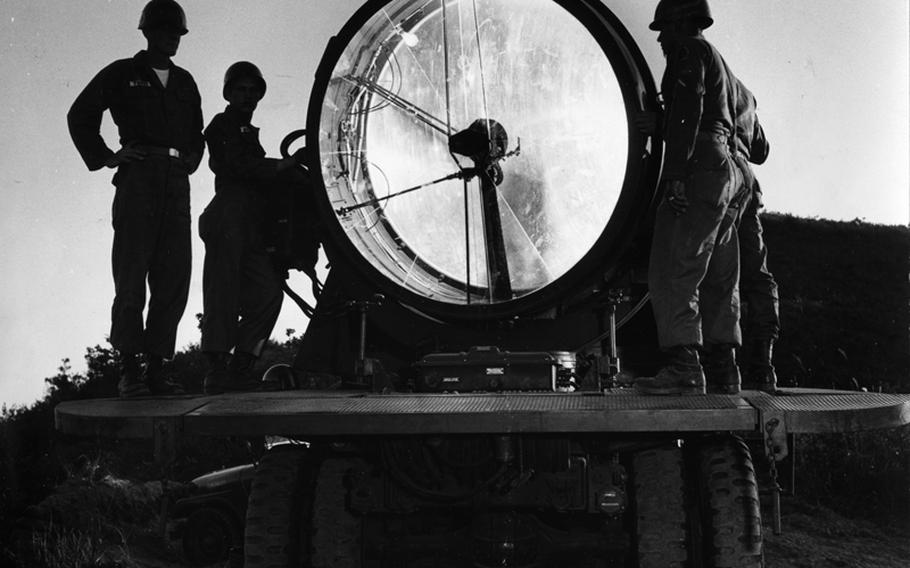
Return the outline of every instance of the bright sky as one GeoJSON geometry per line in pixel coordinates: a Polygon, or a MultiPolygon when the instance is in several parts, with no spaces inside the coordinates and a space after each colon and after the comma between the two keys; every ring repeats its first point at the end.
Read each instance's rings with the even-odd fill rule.
{"type": "MultiPolygon", "coordinates": [[[[0,7],[0,188],[3,197],[0,220],[0,403],[27,404],[44,394],[43,378],[54,375],[63,358],[70,358],[76,371],[84,370],[85,347],[105,342],[113,290],[110,270],[112,171],[88,172],[70,141],[64,116],[75,97],[95,73],[115,59],[128,57],[146,46],[136,25],[145,0],[3,0],[0,7]]],[[[768,163],[758,169],[768,209],[800,216],[901,225],[910,223],[910,39],[910,4],[905,0],[761,0],[711,0],[716,24],[705,33],[758,98],[760,116],[773,147],[768,163]]],[[[275,155],[283,135],[305,125],[305,112],[315,70],[326,44],[361,4],[360,0],[184,0],[189,30],[174,61],[194,74],[202,96],[206,122],[225,105],[220,96],[223,72],[230,63],[244,58],[258,64],[268,80],[268,93],[254,116],[267,151],[275,155]]],[[[656,2],[637,0],[604,0],[635,36],[658,81],[664,65],[652,31],[647,30],[656,2]]],[[[194,235],[194,263],[190,302],[178,333],[178,349],[199,340],[193,315],[202,311],[201,271],[204,248],[194,235]]],[[[213,177],[204,164],[191,179],[194,224],[213,194],[213,177]]],[[[287,327],[302,331],[307,323],[295,305],[287,300],[274,336],[281,339],[287,327]]],[[[104,131],[109,145],[116,149],[114,131],[108,121],[104,131]]],[[[308,289],[304,278],[294,278],[291,285],[303,293],[308,289]]]]}

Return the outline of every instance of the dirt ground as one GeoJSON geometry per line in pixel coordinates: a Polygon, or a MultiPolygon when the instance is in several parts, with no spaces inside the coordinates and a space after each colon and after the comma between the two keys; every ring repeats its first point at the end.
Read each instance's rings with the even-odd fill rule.
{"type": "Polygon", "coordinates": [[[782,506],[782,535],[773,535],[770,507],[764,507],[765,550],[766,568],[910,568],[910,538],[908,534],[908,519],[899,526],[883,526],[867,521],[846,518],[826,508],[810,505],[800,500],[784,498],[782,506]]]}
{"type": "MultiPolygon", "coordinates": [[[[846,517],[827,508],[809,503],[802,499],[784,496],[782,500],[782,533],[774,536],[772,512],[769,499],[762,502],[766,568],[910,568],[910,519],[904,519],[899,523],[879,523],[846,517]]],[[[126,521],[127,511],[146,510],[142,515],[119,525],[114,538],[101,538],[86,558],[91,566],[127,568],[189,568],[178,541],[162,542],[155,512],[151,508],[161,489],[153,482],[128,489],[126,500],[119,492],[124,488],[97,483],[89,486],[84,484],[55,495],[55,510],[58,514],[68,509],[78,508],[82,514],[92,516],[118,517],[126,521]],[[96,510],[86,498],[105,505],[96,510]]],[[[53,566],[72,565],[73,555],[69,554],[68,561],[48,563],[53,566]]],[[[220,568],[225,564],[219,563],[212,566],[220,568]]]]}
{"type": "MultiPolygon", "coordinates": [[[[900,526],[881,526],[868,521],[847,518],[823,507],[809,504],[798,499],[784,497],[782,503],[782,535],[774,535],[770,503],[763,503],[766,568],[910,568],[910,541],[908,537],[909,519],[900,526]]],[[[144,568],[184,567],[179,562],[178,548],[174,542],[169,553],[155,547],[137,546],[132,547],[132,562],[144,568]]]]}

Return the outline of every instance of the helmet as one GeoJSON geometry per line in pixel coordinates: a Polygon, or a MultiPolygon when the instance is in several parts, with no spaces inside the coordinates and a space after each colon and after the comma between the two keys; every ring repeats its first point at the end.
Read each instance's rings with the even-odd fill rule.
{"type": "Polygon", "coordinates": [[[264,96],[266,89],[266,83],[259,68],[251,62],[245,61],[240,61],[234,63],[228,67],[224,77],[223,96],[226,100],[228,97],[228,89],[233,82],[242,78],[250,78],[258,83],[261,91],[261,95],[264,96]]]}
{"type": "Polygon", "coordinates": [[[687,18],[691,18],[701,29],[705,29],[709,27],[713,24],[713,20],[707,0],[660,0],[657,6],[653,22],[649,26],[650,30],[661,31],[668,23],[687,18]]]}
{"type": "Polygon", "coordinates": [[[142,12],[139,24],[138,29],[143,30],[150,30],[162,28],[174,28],[179,30],[182,36],[188,32],[185,13],[181,6],[175,0],[152,0],[146,4],[142,12]]]}

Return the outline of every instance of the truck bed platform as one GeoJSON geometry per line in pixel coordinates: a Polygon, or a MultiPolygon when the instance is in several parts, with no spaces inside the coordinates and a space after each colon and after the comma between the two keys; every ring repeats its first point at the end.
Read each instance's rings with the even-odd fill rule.
{"type": "Polygon", "coordinates": [[[593,393],[378,394],[349,391],[324,391],[302,390],[262,393],[236,393],[212,396],[188,395],[152,398],[79,400],[61,403],[55,410],[56,428],[64,434],[113,438],[152,439],[160,435],[245,436],[283,435],[300,437],[435,434],[570,433],[636,433],[726,431],[762,431],[772,419],[782,433],[833,433],[897,427],[910,423],[910,395],[785,388],[773,395],[755,391],[744,391],[738,395],[676,396],[640,396],[630,389],[593,393]]]}

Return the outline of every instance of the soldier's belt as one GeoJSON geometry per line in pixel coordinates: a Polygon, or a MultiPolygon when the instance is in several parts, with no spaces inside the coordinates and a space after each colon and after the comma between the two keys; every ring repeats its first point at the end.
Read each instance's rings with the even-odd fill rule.
{"type": "Polygon", "coordinates": [[[157,146],[139,145],[138,149],[150,155],[156,155],[179,159],[183,156],[182,152],[177,149],[173,148],[157,146]]]}

